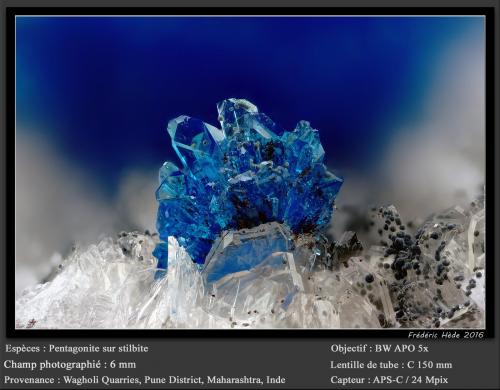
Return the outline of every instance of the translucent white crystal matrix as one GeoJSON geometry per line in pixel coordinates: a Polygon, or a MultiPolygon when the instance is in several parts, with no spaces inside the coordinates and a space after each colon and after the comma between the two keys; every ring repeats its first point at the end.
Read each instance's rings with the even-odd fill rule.
{"type": "MultiPolygon", "coordinates": [[[[392,246],[372,246],[364,251],[355,234],[348,232],[337,242],[309,234],[294,235],[287,227],[274,222],[236,231],[224,231],[215,242],[204,266],[195,263],[173,237],[168,238],[169,266],[165,277],[156,279],[157,261],[152,252],[158,241],[156,236],[134,232],[121,234],[117,240],[108,238],[85,249],[77,249],[60,265],[47,282],[26,290],[16,301],[16,327],[21,328],[196,328],[356,328],[405,327],[410,328],[449,327],[480,328],[484,323],[484,283],[485,277],[484,204],[478,200],[467,210],[455,207],[433,215],[418,230],[412,240],[407,233],[392,233],[392,246]],[[408,243],[397,241],[402,236],[408,243]]],[[[394,206],[379,211],[382,225],[403,226],[394,206]]],[[[391,229],[382,230],[384,235],[391,235],[391,229]]]]}

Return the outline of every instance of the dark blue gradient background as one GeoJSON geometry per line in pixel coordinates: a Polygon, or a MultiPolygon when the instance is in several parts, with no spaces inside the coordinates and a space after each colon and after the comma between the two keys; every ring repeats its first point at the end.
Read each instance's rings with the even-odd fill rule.
{"type": "Polygon", "coordinates": [[[318,130],[326,151],[328,165],[340,176],[345,169],[365,171],[376,165],[384,151],[384,143],[395,135],[395,129],[419,115],[433,81],[432,72],[448,47],[465,35],[483,35],[483,19],[471,17],[383,17],[287,18],[158,17],[90,18],[18,17],[16,23],[16,105],[17,131],[37,132],[55,146],[61,155],[92,175],[106,193],[113,194],[122,175],[133,166],[156,170],[166,159],[175,159],[166,130],[168,120],[180,114],[187,114],[217,125],[216,102],[228,97],[247,98],[285,128],[292,129],[299,120],[306,119],[318,130]]]}

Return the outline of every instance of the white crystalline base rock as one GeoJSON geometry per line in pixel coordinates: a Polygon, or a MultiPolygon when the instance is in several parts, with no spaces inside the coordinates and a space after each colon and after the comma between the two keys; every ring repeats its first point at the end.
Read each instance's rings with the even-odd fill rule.
{"type": "Polygon", "coordinates": [[[227,275],[213,284],[207,284],[202,273],[173,237],[169,239],[169,250],[176,254],[170,259],[167,277],[155,280],[156,262],[151,253],[155,244],[155,238],[135,233],[122,237],[117,241],[107,239],[83,251],[77,250],[64,262],[50,281],[25,291],[16,302],[16,327],[21,328],[283,328],[297,327],[301,328],[380,327],[376,311],[366,298],[353,293],[349,282],[330,271],[308,271],[309,256],[300,256],[300,251],[274,253],[255,268],[227,275]]]}
{"type": "Polygon", "coordinates": [[[26,290],[16,302],[16,327],[69,328],[120,328],[129,323],[131,314],[149,294],[153,281],[155,262],[151,256],[154,243],[151,237],[139,236],[133,240],[137,242],[132,249],[129,244],[133,241],[122,237],[117,242],[109,238],[82,251],[76,249],[71,256],[62,263],[50,281],[26,290]]]}
{"type": "MultiPolygon", "coordinates": [[[[169,238],[169,266],[165,277],[157,279],[156,259],[151,255],[158,239],[137,233],[123,233],[118,240],[106,239],[84,250],[76,250],[61,265],[48,282],[24,291],[16,302],[16,327],[21,328],[236,328],[351,328],[410,327],[425,328],[435,326],[437,306],[443,308],[439,326],[477,328],[484,325],[484,215],[476,211],[468,214],[443,214],[423,225],[425,238],[439,228],[448,243],[442,253],[452,260],[449,269],[450,281],[436,286],[433,278],[427,278],[410,269],[404,281],[395,280],[390,265],[394,258],[384,256],[384,248],[373,246],[360,257],[353,256],[332,265],[329,253],[319,249],[316,241],[309,235],[292,236],[286,228],[276,223],[264,224],[252,229],[223,233],[215,243],[203,269],[194,263],[173,237],[169,238]],[[394,309],[402,292],[411,304],[416,318],[410,323],[398,318],[394,309]],[[460,274],[466,280],[474,276],[479,268],[483,274],[469,293],[464,282],[461,289],[456,287],[453,277],[460,274]],[[450,230],[445,227],[451,220],[457,227],[450,230]],[[455,305],[451,318],[443,316],[455,305]],[[374,277],[371,283],[364,281],[367,275],[374,277]],[[245,253],[252,253],[252,260],[245,259],[245,253]]],[[[423,262],[432,276],[436,261],[431,258],[438,241],[429,238],[423,254],[423,262]]]]}

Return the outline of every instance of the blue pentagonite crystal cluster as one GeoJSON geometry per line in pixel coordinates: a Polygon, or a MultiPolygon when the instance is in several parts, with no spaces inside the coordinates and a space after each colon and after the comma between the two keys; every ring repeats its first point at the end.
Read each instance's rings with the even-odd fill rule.
{"type": "Polygon", "coordinates": [[[293,131],[284,131],[254,105],[247,100],[230,98],[217,105],[221,129],[187,116],[180,116],[168,122],[168,131],[175,151],[180,160],[179,166],[169,162],[164,163],[159,172],[159,187],[155,193],[159,204],[157,220],[157,227],[161,241],[153,252],[158,261],[158,268],[165,269],[168,264],[168,236],[174,236],[196,263],[203,264],[213,242],[223,230],[250,228],[273,221],[285,224],[295,233],[312,232],[324,228],[330,221],[333,210],[333,203],[343,181],[328,170],[324,164],[324,150],[320,142],[318,132],[305,121],[300,121],[293,131]]]}

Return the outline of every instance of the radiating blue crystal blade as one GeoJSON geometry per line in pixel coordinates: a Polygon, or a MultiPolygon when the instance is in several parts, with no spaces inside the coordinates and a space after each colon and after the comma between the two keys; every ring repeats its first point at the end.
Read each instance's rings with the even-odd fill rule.
{"type": "Polygon", "coordinates": [[[170,121],[167,127],[174,149],[182,164],[182,169],[167,161],[159,171],[160,185],[155,195],[159,203],[157,222],[157,227],[161,241],[157,254],[165,264],[164,245],[169,236],[174,236],[195,262],[203,264],[213,243],[224,230],[246,229],[273,222],[282,223],[296,233],[306,231],[319,231],[328,225],[332,215],[334,201],[343,181],[329,172],[323,163],[324,153],[317,130],[313,129],[307,121],[300,121],[292,132],[284,131],[254,105],[247,100],[230,98],[217,104],[222,130],[189,116],[181,116],[170,121]]]}

